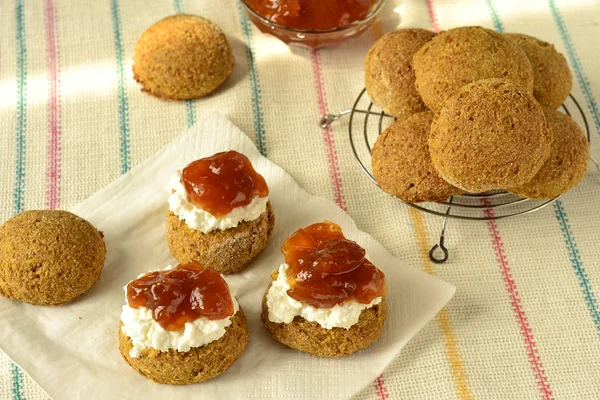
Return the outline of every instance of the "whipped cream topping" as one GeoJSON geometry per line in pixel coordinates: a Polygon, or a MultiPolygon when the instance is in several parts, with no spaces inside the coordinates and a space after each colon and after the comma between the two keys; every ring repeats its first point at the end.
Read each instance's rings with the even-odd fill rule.
{"type": "Polygon", "coordinates": [[[238,226],[242,221],[251,221],[258,218],[265,212],[267,207],[268,197],[254,197],[250,203],[244,206],[236,207],[229,213],[220,217],[215,216],[209,212],[197,207],[188,201],[186,192],[181,180],[181,171],[177,171],[172,177],[169,182],[169,187],[172,193],[169,197],[168,201],[170,210],[182,220],[185,222],[188,227],[206,233],[216,230],[224,230],[238,226]]]}
{"type": "Polygon", "coordinates": [[[378,304],[382,301],[382,297],[378,297],[368,304],[362,304],[353,299],[329,308],[317,308],[300,302],[290,297],[287,293],[290,287],[287,281],[287,272],[290,266],[284,263],[280,266],[277,279],[272,284],[267,294],[267,299],[268,317],[271,322],[278,323],[291,323],[295,316],[300,316],[309,321],[316,322],[325,329],[330,329],[336,327],[348,329],[358,322],[361,312],[378,304]]]}
{"type": "MultiPolygon", "coordinates": [[[[129,355],[133,358],[139,358],[143,349],[148,347],[165,352],[171,348],[184,353],[195,347],[200,347],[219,339],[226,333],[225,328],[231,325],[231,317],[238,312],[239,306],[234,294],[230,288],[234,311],[232,316],[218,320],[212,320],[202,317],[190,322],[185,323],[184,329],[176,331],[164,330],[152,317],[152,311],[146,307],[132,308],[127,304],[127,286],[125,286],[126,304],[122,307],[121,320],[123,324],[121,331],[132,340],[133,346],[129,355]]],[[[169,266],[164,270],[170,270],[173,266],[169,266]]],[[[146,275],[142,274],[138,278],[146,275]]]]}

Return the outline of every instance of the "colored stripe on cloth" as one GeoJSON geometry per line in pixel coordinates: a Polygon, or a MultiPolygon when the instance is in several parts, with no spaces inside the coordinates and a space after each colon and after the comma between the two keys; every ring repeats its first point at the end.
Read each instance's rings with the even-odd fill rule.
{"type": "MultiPolygon", "coordinates": [[[[528,357],[538,385],[542,398],[547,400],[554,399],[552,391],[548,382],[532,331],[525,312],[522,305],[518,289],[514,280],[508,260],[505,253],[504,246],[498,227],[495,221],[491,220],[487,223],[497,261],[500,268],[501,274],[508,292],[512,308],[518,323],[525,345],[528,357]]],[[[492,219],[495,215],[493,209],[485,209],[484,216],[492,219]]],[[[491,205],[490,199],[484,198],[480,202],[487,207],[491,205]]]]}
{"type": "Polygon", "coordinates": [[[600,114],[596,100],[594,96],[588,79],[584,71],[576,50],[569,33],[561,13],[557,7],[554,0],[549,0],[549,4],[556,26],[559,31],[569,58],[569,60],[575,72],[579,84],[585,97],[588,108],[593,117],[594,124],[598,133],[600,134],[600,114]]]}
{"type": "MultiPolygon", "coordinates": [[[[323,139],[325,143],[327,156],[329,167],[329,174],[333,186],[334,202],[345,211],[348,209],[346,200],[343,191],[341,173],[339,167],[339,161],[334,141],[333,133],[329,127],[322,128],[323,139]]],[[[313,76],[315,88],[317,93],[317,100],[319,111],[322,117],[328,113],[328,107],[324,83],[319,50],[311,50],[313,76]]]]}
{"type": "MultiPolygon", "coordinates": [[[[438,315],[437,319],[443,338],[447,357],[450,367],[455,387],[457,394],[460,399],[474,399],[465,366],[459,348],[458,340],[452,326],[451,320],[445,307],[438,315]]],[[[410,208],[409,213],[412,223],[415,228],[419,250],[422,261],[424,271],[432,275],[436,275],[435,270],[429,256],[429,239],[423,218],[420,212],[414,209],[410,208]]],[[[432,29],[435,33],[440,31],[439,23],[432,0],[425,0],[432,29]]]]}
{"type": "Polygon", "coordinates": [[[58,42],[55,28],[56,24],[56,17],[54,4],[54,0],[46,0],[44,10],[46,37],[49,88],[48,111],[48,129],[49,133],[48,150],[48,163],[46,177],[46,207],[50,209],[55,209],[59,207],[60,203],[61,163],[60,157],[61,147],[60,142],[61,138],[60,109],[60,72],[58,42]]]}
{"type": "MultiPolygon", "coordinates": [[[[437,322],[442,334],[446,356],[449,364],[453,381],[458,398],[463,400],[474,399],[470,386],[469,380],[459,346],[458,340],[452,326],[451,320],[446,308],[440,311],[436,317],[437,322]]],[[[416,239],[423,270],[427,273],[434,276],[436,275],[435,269],[429,257],[429,237],[422,213],[412,208],[409,208],[409,215],[413,226],[415,230],[416,239]]]]}
{"type": "Polygon", "coordinates": [[[439,24],[433,3],[433,0],[425,0],[431,25],[432,30],[437,33],[440,31],[439,24]]]}
{"type": "Polygon", "coordinates": [[[25,400],[23,389],[23,378],[22,373],[16,364],[11,363],[10,367],[10,371],[12,379],[12,389],[11,389],[13,396],[13,400],[25,400]]]}
{"type": "Polygon", "coordinates": [[[26,138],[27,117],[26,112],[27,68],[27,55],[25,37],[24,5],[22,0],[17,0],[15,6],[17,58],[17,94],[16,117],[16,149],[15,172],[15,179],[13,197],[13,205],[14,215],[23,211],[24,203],[25,169],[24,165],[26,148],[25,142],[26,138]]]}
{"type": "Polygon", "coordinates": [[[385,384],[384,374],[382,374],[373,382],[374,386],[375,392],[379,399],[382,400],[389,399],[390,397],[387,388],[385,384]]]}
{"type": "Polygon", "coordinates": [[[557,200],[554,204],[555,214],[560,226],[569,254],[571,264],[579,281],[584,299],[590,313],[598,334],[600,337],[600,312],[596,295],[592,287],[580,256],[580,254],[571,229],[566,212],[560,200],[557,200]]]}
{"type": "MultiPolygon", "coordinates": [[[[193,100],[185,100],[186,108],[187,120],[188,128],[194,125],[196,121],[196,115],[195,104],[193,100]]],[[[184,12],[183,0],[174,0],[174,8],[176,13],[180,14],[184,12]]]]}
{"type": "Polygon", "coordinates": [[[492,0],[486,0],[487,7],[494,26],[494,28],[496,31],[501,33],[504,32],[504,27],[497,13],[493,4],[492,0]]]}
{"type": "Polygon", "coordinates": [[[255,58],[256,53],[254,48],[252,34],[252,29],[249,21],[239,2],[235,1],[240,19],[240,23],[244,36],[246,47],[246,51],[247,65],[250,76],[250,83],[254,124],[257,140],[257,146],[261,154],[266,156],[267,152],[265,141],[265,136],[264,119],[262,103],[262,96],[257,64],[255,58]]]}
{"type": "Polygon", "coordinates": [[[122,28],[119,4],[119,0],[111,0],[111,10],[117,66],[118,93],[119,115],[120,141],[120,151],[121,173],[125,173],[131,168],[130,155],[130,134],[129,121],[128,98],[126,92],[125,82],[124,57],[124,52],[122,36],[122,28]]]}

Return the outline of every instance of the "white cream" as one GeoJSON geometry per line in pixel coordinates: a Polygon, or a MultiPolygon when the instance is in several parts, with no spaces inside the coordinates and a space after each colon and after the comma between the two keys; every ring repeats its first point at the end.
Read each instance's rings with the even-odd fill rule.
{"type": "Polygon", "coordinates": [[[268,317],[271,322],[278,323],[291,323],[295,316],[300,316],[309,321],[316,322],[324,328],[329,329],[336,327],[348,329],[358,322],[361,312],[378,304],[382,301],[381,297],[376,298],[369,304],[364,304],[360,303],[355,300],[350,300],[330,308],[317,308],[300,302],[290,297],[287,293],[290,287],[287,281],[287,271],[289,266],[285,263],[280,266],[278,273],[278,278],[272,284],[267,294],[268,317]]]}
{"type": "MultiPolygon", "coordinates": [[[[218,320],[212,320],[202,317],[190,322],[185,323],[184,329],[176,331],[164,330],[152,317],[152,311],[146,307],[134,308],[129,307],[127,303],[122,307],[121,320],[123,324],[121,331],[132,340],[133,347],[129,355],[133,358],[140,358],[142,349],[150,347],[165,352],[172,349],[182,352],[186,352],[195,347],[200,347],[219,339],[225,334],[225,328],[231,325],[231,316],[218,320]]],[[[230,287],[235,316],[239,309],[239,305],[230,287]]],[[[166,270],[173,269],[169,265],[166,270]]]]}
{"type": "Polygon", "coordinates": [[[234,208],[230,213],[220,217],[215,216],[209,212],[199,208],[187,200],[187,195],[184,187],[181,181],[181,171],[177,171],[172,177],[169,182],[169,187],[172,193],[169,197],[168,201],[170,210],[182,220],[192,229],[200,231],[204,233],[208,233],[214,230],[224,230],[238,226],[242,221],[251,221],[260,217],[265,211],[267,207],[268,197],[256,197],[247,205],[234,208]]]}

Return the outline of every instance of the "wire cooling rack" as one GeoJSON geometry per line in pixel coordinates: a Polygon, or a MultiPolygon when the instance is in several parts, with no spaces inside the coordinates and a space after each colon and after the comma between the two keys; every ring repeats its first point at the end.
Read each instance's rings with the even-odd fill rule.
{"type": "MultiPolygon", "coordinates": [[[[449,219],[457,219],[477,221],[485,221],[503,219],[531,213],[549,205],[559,198],[539,200],[523,198],[505,191],[498,190],[484,193],[453,196],[441,203],[424,203],[414,204],[393,196],[397,200],[408,206],[427,213],[443,217],[442,225],[439,242],[430,249],[429,258],[436,263],[444,263],[448,258],[448,250],[444,245],[447,223],[449,219]]],[[[319,121],[320,127],[325,128],[341,117],[349,114],[349,140],[353,153],[360,168],[375,185],[379,187],[372,173],[371,164],[371,155],[372,147],[379,135],[394,121],[394,117],[386,114],[372,103],[366,93],[364,88],[358,96],[352,108],[336,114],[327,114],[319,121]]],[[[583,110],[575,98],[571,95],[560,108],[584,128],[588,141],[590,140],[590,131],[588,122],[583,110]]],[[[596,167],[600,172],[600,167],[595,160],[591,158],[596,167]]]]}

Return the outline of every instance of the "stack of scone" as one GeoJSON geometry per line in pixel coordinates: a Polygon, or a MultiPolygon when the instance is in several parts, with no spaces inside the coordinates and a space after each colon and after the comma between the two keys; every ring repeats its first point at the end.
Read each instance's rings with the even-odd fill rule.
{"type": "Polygon", "coordinates": [[[572,78],[566,59],[550,44],[529,36],[520,34],[502,34],[480,27],[460,27],[437,34],[419,29],[407,29],[388,33],[378,40],[370,50],[365,61],[365,85],[372,102],[397,119],[378,139],[373,148],[372,168],[375,179],[383,190],[407,202],[443,201],[450,196],[467,192],[478,193],[501,189],[529,198],[553,198],[571,189],[582,179],[587,169],[589,145],[581,129],[570,117],[556,110],[570,94],[572,78]]]}

